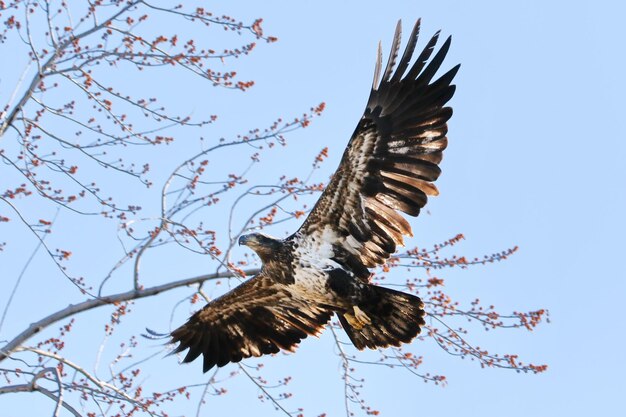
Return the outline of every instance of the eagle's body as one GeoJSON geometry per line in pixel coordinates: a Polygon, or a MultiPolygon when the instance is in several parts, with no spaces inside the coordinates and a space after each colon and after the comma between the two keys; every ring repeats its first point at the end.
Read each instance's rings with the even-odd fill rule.
{"type": "Polygon", "coordinates": [[[419,31],[419,20],[414,28],[398,68],[394,71],[400,40],[400,23],[396,31],[388,64],[381,78],[381,60],[380,46],[373,86],[365,112],[352,136],[338,169],[303,225],[290,237],[280,240],[261,234],[243,235],[238,243],[247,245],[257,253],[263,264],[259,274],[208,304],[172,333],[172,342],[180,344],[174,352],[190,349],[183,361],[189,362],[204,354],[203,371],[248,357],[294,349],[306,335],[319,335],[334,313],[357,349],[395,346],[410,342],[419,332],[424,323],[423,303],[417,296],[369,284],[370,268],[383,264],[403,242],[403,235],[412,235],[410,225],[399,211],[415,217],[426,203],[427,196],[439,193],[433,183],[441,173],[438,166],[447,143],[447,122],[453,111],[444,105],[452,97],[455,88],[451,83],[459,65],[432,82],[449,48],[450,38],[428,63],[439,34],[433,37],[414,63],[409,67],[419,31]]]}

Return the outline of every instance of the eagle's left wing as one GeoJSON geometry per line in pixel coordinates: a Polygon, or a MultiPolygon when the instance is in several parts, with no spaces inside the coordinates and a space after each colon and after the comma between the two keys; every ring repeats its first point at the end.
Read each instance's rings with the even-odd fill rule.
{"type": "Polygon", "coordinates": [[[196,313],[183,325],[171,333],[172,343],[180,343],[173,353],[189,349],[182,362],[191,362],[203,353],[203,371],[206,372],[216,365],[220,367],[230,362],[239,362],[244,358],[279,352],[280,349],[293,351],[298,343],[309,335],[318,335],[329,320],[333,312],[323,306],[318,305],[312,300],[304,300],[292,292],[288,285],[282,284],[261,272],[256,276],[220,297],[212,301],[196,313]]]}
{"type": "Polygon", "coordinates": [[[454,94],[455,86],[450,84],[460,66],[456,66],[436,80],[432,81],[450,46],[450,37],[428,63],[439,34],[432,37],[413,65],[409,66],[417,41],[420,24],[418,20],[411,34],[408,44],[395,72],[394,68],[399,48],[401,27],[399,22],[393,42],[390,58],[381,80],[381,52],[379,47],[374,82],[365,112],[352,136],[337,170],[303,225],[291,239],[332,244],[332,257],[364,280],[369,276],[368,268],[382,264],[396,249],[396,245],[403,243],[403,235],[412,235],[410,225],[398,211],[416,217],[427,200],[427,196],[439,193],[433,183],[440,174],[439,163],[447,143],[447,120],[452,116],[452,109],[444,106],[454,94]]]}

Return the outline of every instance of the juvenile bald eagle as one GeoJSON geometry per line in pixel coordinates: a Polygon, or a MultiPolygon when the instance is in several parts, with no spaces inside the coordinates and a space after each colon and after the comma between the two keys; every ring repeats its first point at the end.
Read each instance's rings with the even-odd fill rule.
{"type": "Polygon", "coordinates": [[[444,107],[454,94],[455,86],[451,84],[459,65],[432,81],[450,47],[450,37],[430,60],[439,32],[434,35],[412,65],[410,61],[416,46],[420,25],[419,19],[413,29],[404,52],[394,72],[401,36],[401,23],[397,25],[389,59],[381,79],[382,53],[379,45],[373,84],[367,106],[350,140],[337,170],[306,220],[297,232],[285,239],[277,239],[258,233],[242,236],[238,242],[256,251],[263,264],[259,274],[222,296],[210,302],[171,334],[171,341],[178,344],[174,352],[189,350],[182,362],[191,362],[203,353],[203,371],[254,356],[295,349],[300,341],[309,335],[318,335],[335,313],[356,349],[396,346],[412,341],[425,323],[423,303],[417,296],[369,284],[370,269],[384,263],[403,242],[403,235],[412,236],[410,225],[400,212],[416,217],[426,203],[428,195],[438,195],[437,188],[433,184],[440,174],[439,163],[447,143],[447,120],[452,116],[452,108],[444,107]]]}

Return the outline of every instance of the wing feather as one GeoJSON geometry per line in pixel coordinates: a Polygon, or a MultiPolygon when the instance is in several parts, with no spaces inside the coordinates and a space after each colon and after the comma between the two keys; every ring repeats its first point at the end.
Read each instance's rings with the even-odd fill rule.
{"type": "Polygon", "coordinates": [[[394,37],[392,42],[392,46],[390,50],[390,53],[385,71],[383,77],[383,82],[388,82],[392,75],[395,65],[400,45],[401,39],[402,28],[401,21],[398,21],[395,31],[394,37]]]}
{"type": "Polygon", "coordinates": [[[373,82],[372,89],[375,90],[379,84],[380,80],[380,74],[382,66],[382,46],[380,42],[379,43],[377,53],[373,82]]]}
{"type": "Polygon", "coordinates": [[[419,19],[414,26],[409,38],[409,40],[397,69],[392,78],[391,82],[398,82],[408,67],[409,64],[416,47],[419,34],[421,19],[419,19]]]}
{"type": "Polygon", "coordinates": [[[329,320],[332,313],[328,308],[316,305],[313,300],[304,300],[292,292],[287,285],[275,281],[261,273],[222,296],[212,301],[194,315],[183,325],[171,333],[171,343],[179,343],[172,353],[177,353],[189,349],[182,362],[190,362],[203,355],[203,371],[206,372],[215,366],[221,367],[231,362],[238,362],[245,358],[278,352],[282,349],[292,351],[296,348],[298,343],[309,335],[318,335],[329,320]]]}
{"type": "Polygon", "coordinates": [[[439,35],[439,31],[430,39],[413,64],[409,64],[417,45],[420,25],[419,19],[413,28],[404,52],[394,73],[400,44],[401,26],[399,21],[393,40],[388,62],[382,75],[381,49],[379,44],[373,85],[366,109],[354,132],[335,174],[301,228],[291,238],[297,240],[320,241],[327,240],[332,246],[335,260],[364,280],[369,276],[368,268],[384,263],[395,250],[397,245],[403,245],[403,235],[412,235],[411,227],[401,213],[417,216],[426,203],[428,196],[438,195],[437,187],[433,183],[441,173],[439,166],[443,151],[447,145],[447,121],[452,115],[452,109],[445,106],[456,90],[451,83],[458,70],[458,65],[433,81],[449,49],[451,40],[447,39],[435,54],[435,48],[439,35]]]}

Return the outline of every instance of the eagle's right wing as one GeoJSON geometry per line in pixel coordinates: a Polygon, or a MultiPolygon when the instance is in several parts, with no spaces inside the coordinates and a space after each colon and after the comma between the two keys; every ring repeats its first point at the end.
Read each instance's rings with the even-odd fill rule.
{"type": "Polygon", "coordinates": [[[280,349],[292,351],[300,341],[310,335],[318,335],[332,315],[332,311],[316,304],[313,300],[305,300],[290,291],[287,285],[282,284],[261,273],[208,304],[201,310],[197,312],[182,326],[171,333],[172,343],[180,343],[173,353],[189,350],[182,362],[191,362],[203,353],[203,373],[216,366],[221,367],[230,362],[239,362],[244,358],[279,352],[280,349]]]}
{"type": "Polygon", "coordinates": [[[403,235],[412,235],[410,225],[399,211],[415,217],[426,203],[428,195],[437,195],[437,189],[433,183],[440,174],[439,163],[447,143],[447,120],[452,116],[452,109],[444,106],[454,94],[455,88],[451,83],[458,69],[458,64],[433,82],[433,78],[442,63],[450,45],[450,37],[430,60],[439,34],[433,36],[414,63],[409,66],[418,39],[419,20],[411,33],[408,44],[396,70],[394,68],[399,51],[401,27],[398,23],[388,63],[381,79],[381,53],[379,49],[374,81],[365,112],[349,142],[337,171],[299,231],[293,236],[293,240],[328,244],[332,246],[332,257],[364,280],[369,276],[368,268],[382,264],[396,249],[396,245],[403,243],[403,235]]]}

